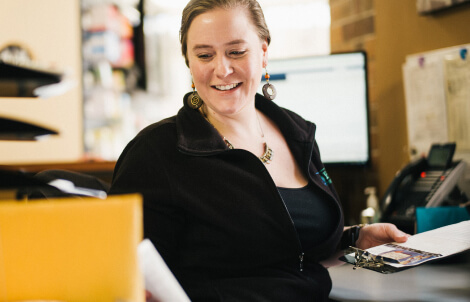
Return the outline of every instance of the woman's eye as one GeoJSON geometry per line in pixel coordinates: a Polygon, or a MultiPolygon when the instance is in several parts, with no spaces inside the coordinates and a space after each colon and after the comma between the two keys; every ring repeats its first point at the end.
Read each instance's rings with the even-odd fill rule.
{"type": "Polygon", "coordinates": [[[196,56],[200,59],[206,60],[211,58],[212,56],[209,54],[200,54],[196,56]]]}
{"type": "Polygon", "coordinates": [[[245,51],[231,51],[230,54],[234,56],[241,56],[245,54],[247,52],[245,51]]]}

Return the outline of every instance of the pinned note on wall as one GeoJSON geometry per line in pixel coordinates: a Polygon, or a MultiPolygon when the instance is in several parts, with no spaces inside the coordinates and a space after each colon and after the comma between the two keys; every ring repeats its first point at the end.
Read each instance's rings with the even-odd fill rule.
{"type": "Polygon", "coordinates": [[[412,160],[427,154],[431,143],[443,143],[451,141],[457,143],[457,154],[470,157],[470,60],[467,55],[470,44],[468,44],[421,53],[409,55],[403,65],[403,74],[407,117],[409,153],[412,160]]]}
{"type": "Polygon", "coordinates": [[[457,143],[458,150],[470,152],[470,62],[467,58],[467,48],[462,48],[458,55],[446,55],[444,61],[444,75],[446,98],[449,140],[457,143]]]}

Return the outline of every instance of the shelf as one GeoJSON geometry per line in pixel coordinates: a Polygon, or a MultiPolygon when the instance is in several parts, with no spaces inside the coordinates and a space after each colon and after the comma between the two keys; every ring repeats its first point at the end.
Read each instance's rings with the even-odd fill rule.
{"type": "Polygon", "coordinates": [[[12,119],[8,118],[0,117],[0,141],[2,140],[29,141],[33,141],[38,140],[46,136],[52,135],[56,135],[59,133],[52,129],[48,129],[41,126],[30,123],[12,119]]]}
{"type": "Polygon", "coordinates": [[[62,74],[39,68],[33,66],[19,65],[6,62],[0,60],[0,97],[37,97],[36,89],[43,86],[59,83],[62,79],[62,74]]]}

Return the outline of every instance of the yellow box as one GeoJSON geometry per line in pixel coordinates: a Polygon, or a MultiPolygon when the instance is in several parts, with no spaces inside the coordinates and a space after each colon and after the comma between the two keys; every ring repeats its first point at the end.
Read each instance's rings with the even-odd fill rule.
{"type": "Polygon", "coordinates": [[[109,197],[105,200],[92,198],[66,198],[36,201],[0,201],[0,301],[37,300],[54,300],[75,302],[106,301],[144,301],[144,287],[137,261],[137,247],[142,239],[142,199],[140,195],[135,194],[109,197]]]}

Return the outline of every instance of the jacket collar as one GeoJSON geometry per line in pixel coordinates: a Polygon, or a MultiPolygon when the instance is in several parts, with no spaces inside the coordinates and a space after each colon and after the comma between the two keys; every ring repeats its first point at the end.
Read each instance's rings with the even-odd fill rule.
{"type": "MultiPolygon", "coordinates": [[[[191,153],[197,153],[204,155],[221,152],[228,149],[217,130],[196,110],[190,108],[186,101],[187,97],[192,93],[190,92],[184,96],[183,101],[184,105],[179,111],[176,117],[177,136],[178,140],[177,144],[180,150],[191,153]]],[[[255,107],[272,119],[280,129],[286,139],[306,143],[310,143],[314,141],[316,128],[314,124],[304,120],[299,116],[291,112],[280,107],[272,101],[268,100],[258,93],[255,97],[255,107]]]]}

